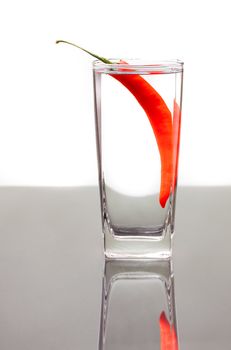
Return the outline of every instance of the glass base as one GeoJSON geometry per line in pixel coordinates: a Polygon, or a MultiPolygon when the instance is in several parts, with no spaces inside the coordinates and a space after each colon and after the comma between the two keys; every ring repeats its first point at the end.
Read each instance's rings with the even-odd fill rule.
{"type": "Polygon", "coordinates": [[[109,229],[107,225],[105,225],[104,234],[104,251],[106,259],[169,259],[172,255],[172,240],[173,234],[169,226],[165,230],[161,235],[152,235],[143,236],[127,234],[119,235],[114,233],[113,229],[109,229]]]}

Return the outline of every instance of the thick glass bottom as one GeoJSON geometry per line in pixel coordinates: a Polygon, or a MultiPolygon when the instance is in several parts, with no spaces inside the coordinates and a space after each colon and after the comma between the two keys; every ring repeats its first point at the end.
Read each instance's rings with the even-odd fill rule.
{"type": "Polygon", "coordinates": [[[162,231],[162,235],[153,235],[149,234],[140,236],[136,234],[132,236],[130,231],[126,235],[124,231],[122,235],[115,234],[112,228],[109,229],[107,225],[105,225],[104,234],[104,249],[105,257],[109,259],[169,259],[172,255],[172,233],[169,226],[162,231]]]}

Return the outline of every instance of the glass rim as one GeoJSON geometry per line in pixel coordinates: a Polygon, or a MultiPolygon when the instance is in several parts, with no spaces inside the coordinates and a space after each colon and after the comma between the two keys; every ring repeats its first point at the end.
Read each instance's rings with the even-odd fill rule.
{"type": "Polygon", "coordinates": [[[183,72],[184,61],[177,59],[163,60],[143,59],[125,59],[121,64],[119,59],[112,58],[108,59],[113,63],[105,63],[99,60],[93,60],[93,70],[100,73],[121,74],[134,74],[134,72],[143,73],[141,72],[148,73],[157,73],[162,74],[183,72]]]}

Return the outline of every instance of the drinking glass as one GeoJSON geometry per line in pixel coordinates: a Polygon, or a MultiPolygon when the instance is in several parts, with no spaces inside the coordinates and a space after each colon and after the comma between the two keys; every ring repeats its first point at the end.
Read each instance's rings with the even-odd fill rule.
{"type": "Polygon", "coordinates": [[[106,258],[121,259],[166,259],[172,256],[172,239],[174,232],[174,219],[177,183],[177,173],[180,137],[180,130],[182,95],[183,64],[180,60],[164,61],[145,61],[134,59],[123,60],[111,59],[112,64],[106,64],[96,60],[93,64],[96,140],[97,144],[99,184],[101,205],[102,227],[104,242],[104,252],[106,258]]]}

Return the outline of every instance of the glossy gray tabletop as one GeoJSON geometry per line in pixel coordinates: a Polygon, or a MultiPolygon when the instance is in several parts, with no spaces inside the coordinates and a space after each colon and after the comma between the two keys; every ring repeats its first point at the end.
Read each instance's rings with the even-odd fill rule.
{"type": "MultiPolygon", "coordinates": [[[[69,188],[5,188],[0,188],[0,350],[90,350],[97,349],[100,317],[103,265],[102,242],[98,193],[95,187],[69,188]]],[[[231,276],[230,272],[231,218],[229,213],[231,193],[231,187],[194,188],[182,188],[178,190],[176,221],[176,233],[174,241],[174,263],[176,304],[180,349],[191,350],[200,349],[219,350],[231,348],[231,276]]]]}

